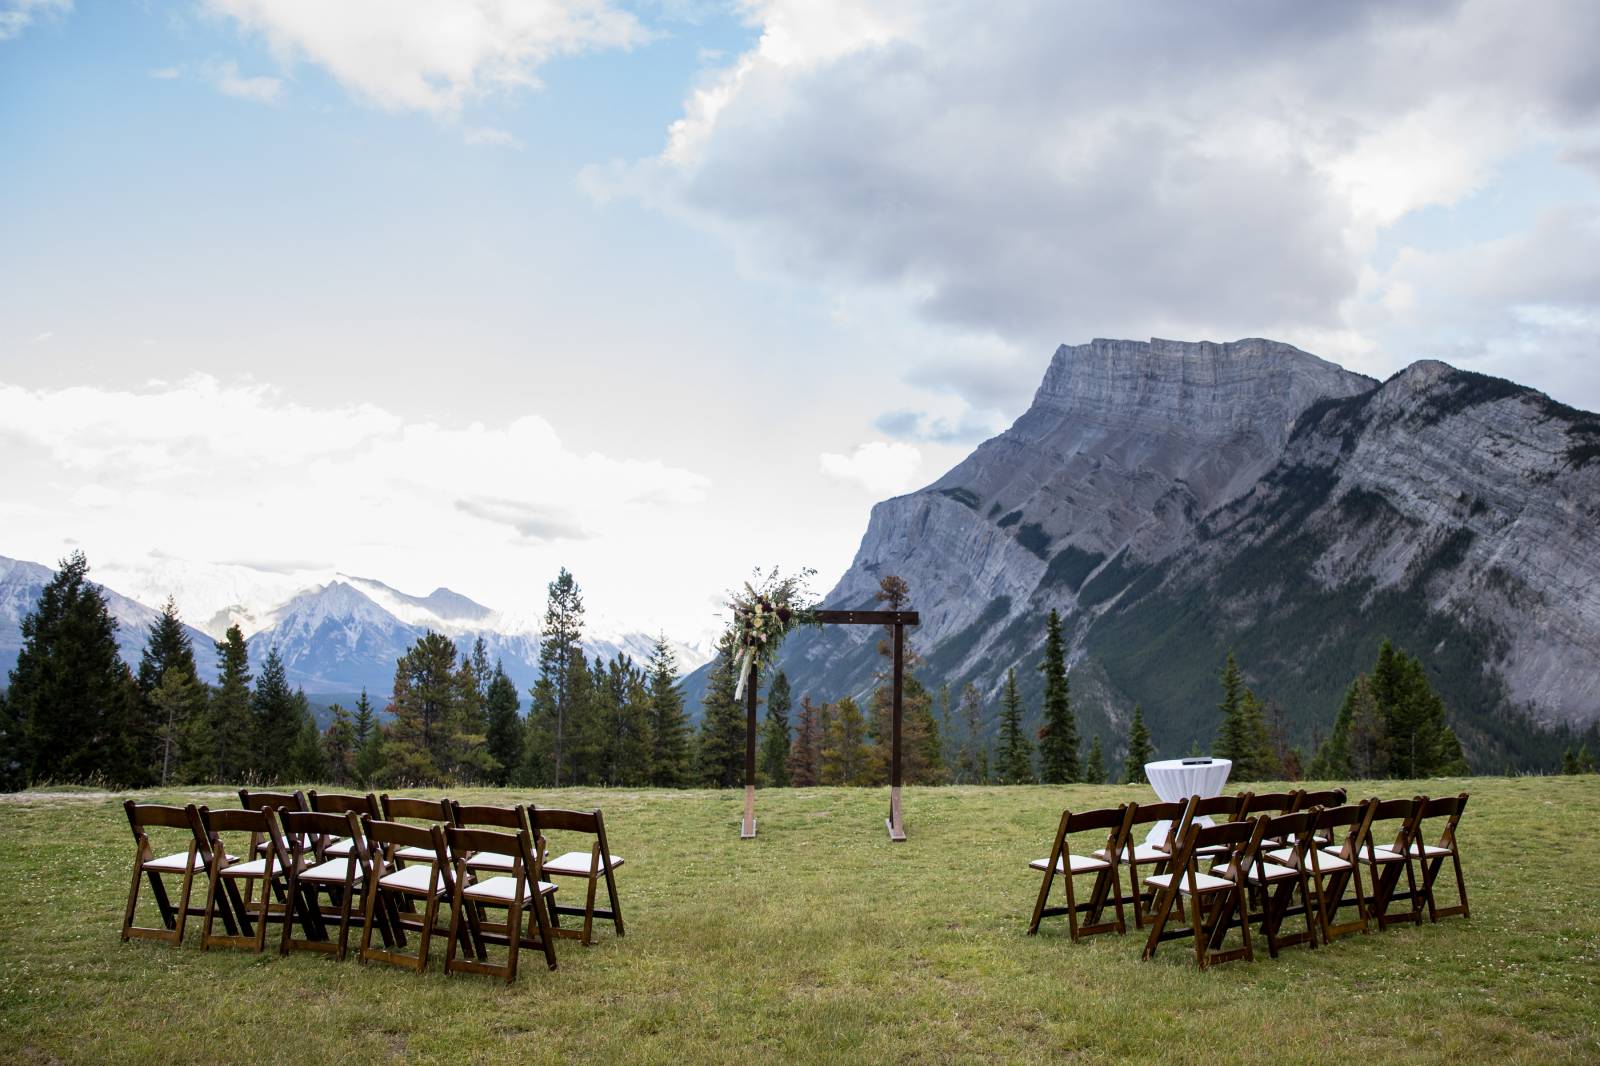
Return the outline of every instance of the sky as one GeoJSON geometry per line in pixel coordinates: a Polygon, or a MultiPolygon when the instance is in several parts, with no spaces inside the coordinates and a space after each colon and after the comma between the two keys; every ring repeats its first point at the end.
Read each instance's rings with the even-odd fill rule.
{"type": "Polygon", "coordinates": [[[536,612],[558,567],[574,571],[592,612],[688,640],[716,627],[724,593],[756,567],[817,568],[820,593],[849,565],[874,502],[930,482],[1024,410],[1056,346],[1107,337],[1225,340],[1269,336],[1381,378],[1423,357],[1510,378],[1592,411],[1600,399],[1600,4],[1573,2],[1146,3],[773,0],[0,0],[0,554],[50,563],[81,547],[103,581],[147,586],[188,569],[244,568],[270,582],[341,569],[421,595],[443,584],[496,608],[536,612]]]}

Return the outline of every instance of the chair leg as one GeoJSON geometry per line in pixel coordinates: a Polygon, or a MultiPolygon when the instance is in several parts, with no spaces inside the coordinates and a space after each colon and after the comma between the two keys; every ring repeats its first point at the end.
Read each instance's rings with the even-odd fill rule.
{"type": "Polygon", "coordinates": [[[132,880],[125,910],[121,933],[121,939],[125,942],[130,939],[130,933],[136,912],[137,900],[142,874],[143,853],[145,849],[141,846],[136,849],[136,854],[133,870],[132,880]]]}
{"type": "Polygon", "coordinates": [[[505,974],[507,985],[515,982],[519,949],[522,938],[521,929],[522,907],[519,899],[513,899],[510,905],[506,923],[508,948],[508,959],[505,974]]]}
{"type": "Polygon", "coordinates": [[[1029,927],[1027,931],[1028,935],[1035,935],[1039,928],[1055,876],[1055,871],[1049,868],[1044,873],[1029,927]]]}
{"type": "Polygon", "coordinates": [[[553,971],[558,967],[554,947],[554,930],[548,919],[549,914],[553,912],[553,908],[541,905],[542,893],[537,890],[537,883],[534,884],[536,892],[533,909],[533,919],[537,925],[539,941],[544,953],[548,969],[553,971]]]}
{"type": "Polygon", "coordinates": [[[595,904],[595,898],[598,885],[598,878],[592,875],[588,882],[584,920],[581,941],[585,946],[590,946],[592,942],[592,932],[595,904]]]}
{"type": "Polygon", "coordinates": [[[1174,900],[1178,893],[1175,885],[1155,894],[1155,914],[1150,920],[1151,929],[1142,953],[1142,958],[1147,959],[1153,958],[1173,906],[1174,900]]]}
{"type": "Polygon", "coordinates": [[[614,875],[612,868],[608,865],[604,873],[616,936],[621,937],[625,935],[625,930],[614,875]]]}

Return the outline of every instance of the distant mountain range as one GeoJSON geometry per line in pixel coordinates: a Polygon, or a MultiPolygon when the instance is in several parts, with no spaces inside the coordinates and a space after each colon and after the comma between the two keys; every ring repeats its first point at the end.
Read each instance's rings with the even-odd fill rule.
{"type": "MultiPolygon", "coordinates": [[[[1065,618],[1080,727],[1118,748],[1134,703],[1141,704],[1161,752],[1171,755],[1211,743],[1217,724],[1217,671],[1231,648],[1258,694],[1281,707],[1292,738],[1308,747],[1331,723],[1344,689],[1388,636],[1427,664],[1470,757],[1479,768],[1551,766],[1572,730],[1593,733],[1600,718],[1600,417],[1563,406],[1528,388],[1424,360],[1381,383],[1281,343],[1255,339],[1226,344],[1103,340],[1058,349],[1031,406],[1012,426],[924,489],[876,505],[852,566],[824,599],[831,608],[867,607],[882,575],[905,577],[924,623],[913,635],[925,684],[974,684],[992,699],[1013,665],[1035,716],[1045,617],[1053,607],[1065,618]]],[[[865,628],[835,627],[792,636],[781,658],[796,693],[828,700],[870,688],[881,661],[865,628]]],[[[692,695],[704,692],[705,668],[688,680],[692,695]]]]}
{"type": "MultiPolygon", "coordinates": [[[[205,631],[189,626],[202,676],[209,678],[216,672],[212,642],[234,623],[246,634],[253,669],[258,671],[270,647],[277,647],[291,684],[314,696],[349,696],[365,688],[376,700],[391,692],[396,662],[428,629],[450,636],[463,651],[483,637],[491,662],[498,660],[524,693],[538,678],[538,621],[492,609],[444,587],[418,598],[372,579],[342,575],[284,595],[285,583],[275,576],[246,568],[203,563],[190,568],[171,560],[154,573],[141,576],[140,582],[158,592],[163,586],[207,616],[205,631]],[[250,597],[284,596],[268,606],[250,597]]],[[[0,681],[9,673],[22,646],[20,622],[33,609],[54,571],[44,565],[0,557],[0,681]]],[[[118,640],[124,659],[136,665],[160,609],[103,586],[111,612],[119,623],[118,640]]],[[[587,654],[609,658],[622,653],[642,662],[652,653],[655,635],[595,627],[583,641],[587,654]]],[[[692,670],[709,659],[709,646],[670,641],[683,671],[692,670]]]]}

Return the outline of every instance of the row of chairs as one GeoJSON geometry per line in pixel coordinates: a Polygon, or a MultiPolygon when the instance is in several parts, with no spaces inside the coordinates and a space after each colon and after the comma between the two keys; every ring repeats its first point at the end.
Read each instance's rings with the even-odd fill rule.
{"type": "Polygon", "coordinates": [[[1191,938],[1200,968],[1237,958],[1254,959],[1250,928],[1256,922],[1273,958],[1283,946],[1329,944],[1340,936],[1405,922],[1419,925],[1424,908],[1432,922],[1451,915],[1470,916],[1456,833],[1468,796],[1383,800],[1373,798],[1351,805],[1343,789],[1324,792],[1251,793],[1062,813],[1050,856],[1029,864],[1043,875],[1028,932],[1034,935],[1045,917],[1066,915],[1072,941],[1100,933],[1126,933],[1126,907],[1132,910],[1135,929],[1149,929],[1142,957],[1153,958],[1160,943],[1175,938],[1191,938]],[[1445,907],[1434,891],[1447,860],[1453,868],[1457,901],[1445,907]],[[1075,852],[1069,838],[1078,833],[1106,834],[1098,850],[1075,852]],[[1048,900],[1059,877],[1065,887],[1065,906],[1051,906],[1048,900]],[[1305,929],[1286,934],[1285,919],[1303,916],[1305,929]],[[1074,878],[1093,877],[1086,897],[1079,894],[1074,878]],[[1238,927],[1241,945],[1225,949],[1227,933],[1238,927]],[[1167,929],[1174,912],[1187,928],[1167,929]],[[1154,825],[1158,839],[1140,840],[1154,825]],[[1434,826],[1438,830],[1433,843],[1423,839],[1434,826]],[[1122,891],[1122,871],[1127,873],[1129,893],[1122,891]]]}
{"type": "Polygon", "coordinates": [[[595,919],[610,920],[619,936],[625,933],[614,873],[624,860],[610,852],[601,810],[572,811],[526,805],[500,806],[465,805],[450,799],[241,790],[239,809],[124,803],[137,848],[121,936],[182,943],[188,917],[202,918],[201,947],[232,946],[264,951],[269,923],[279,924],[279,951],[310,950],[346,957],[353,931],[360,930],[359,958],[426,970],[432,936],[447,936],[445,971],[483,972],[515,980],[519,948],[539,949],[555,970],[554,938],[571,937],[590,945],[595,919]],[[550,857],[547,833],[582,833],[594,838],[590,849],[550,857]],[[580,878],[588,884],[584,907],[557,904],[557,885],[546,877],[580,878]],[[152,830],[186,831],[185,849],[158,856],[152,830]],[[139,895],[147,882],[162,925],[137,925],[139,895]],[[204,906],[191,903],[195,874],[208,878],[204,906]],[[489,944],[507,948],[505,964],[488,962],[489,944]],[[610,908],[596,907],[597,888],[605,882],[610,908]],[[561,927],[561,915],[582,916],[581,928],[561,927]],[[408,932],[418,936],[415,954],[405,952],[408,932]],[[175,904],[166,880],[181,877],[175,904]],[[440,904],[451,907],[448,926],[439,921],[440,904]]]}

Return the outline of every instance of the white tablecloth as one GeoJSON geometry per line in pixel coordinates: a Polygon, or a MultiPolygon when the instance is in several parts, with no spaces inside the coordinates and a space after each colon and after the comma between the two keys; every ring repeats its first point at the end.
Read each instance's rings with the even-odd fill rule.
{"type": "MultiPolygon", "coordinates": [[[[1147,763],[1144,768],[1149,782],[1161,800],[1171,802],[1187,800],[1191,796],[1212,797],[1221,795],[1231,771],[1231,760],[1207,757],[1204,762],[1175,759],[1147,763]]],[[[1146,843],[1164,842],[1171,822],[1163,820],[1155,824],[1147,836],[1146,843]]],[[[1211,820],[1204,817],[1198,820],[1202,825],[1211,826],[1211,820]]]]}

